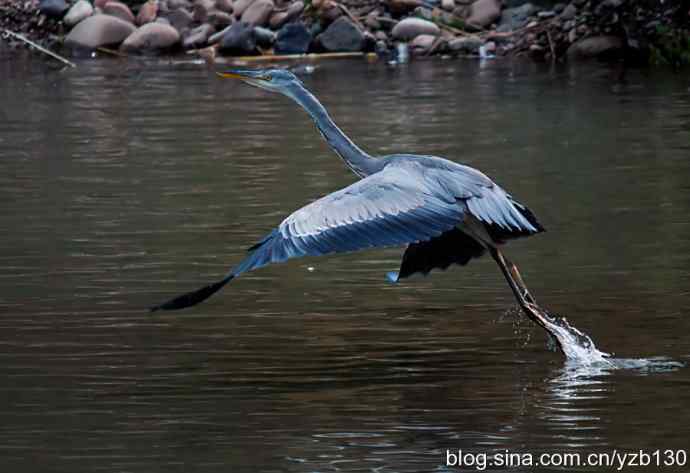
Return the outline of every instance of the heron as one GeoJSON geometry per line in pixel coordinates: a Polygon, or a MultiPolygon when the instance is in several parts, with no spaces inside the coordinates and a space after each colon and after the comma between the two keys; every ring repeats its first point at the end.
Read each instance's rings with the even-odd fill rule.
{"type": "Polygon", "coordinates": [[[286,69],[271,68],[267,69],[233,69],[216,73],[223,78],[238,79],[249,85],[281,94],[291,99],[306,111],[331,149],[359,179],[351,185],[324,196],[297,210],[286,218],[263,238],[248,249],[248,255],[219,280],[156,306],[150,310],[175,310],[193,306],[207,299],[241,274],[274,263],[280,263],[292,258],[350,252],[378,247],[405,246],[399,271],[387,274],[389,280],[396,282],[417,273],[426,274],[435,269],[445,269],[454,264],[464,265],[488,252],[495,260],[519,304],[529,317],[549,332],[549,319],[528,291],[516,266],[504,256],[500,248],[513,239],[535,235],[545,231],[532,211],[513,197],[479,170],[437,156],[408,154],[393,154],[375,157],[358,147],[335,123],[325,108],[296,75],[286,69]]]}

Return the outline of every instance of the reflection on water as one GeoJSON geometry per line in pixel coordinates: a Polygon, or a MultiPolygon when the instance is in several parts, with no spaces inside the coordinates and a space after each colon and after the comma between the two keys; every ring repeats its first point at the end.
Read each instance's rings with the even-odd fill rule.
{"type": "Polygon", "coordinates": [[[688,304],[690,105],[685,78],[663,72],[629,72],[621,85],[606,68],[549,69],[537,65],[439,61],[388,68],[380,64],[322,63],[304,80],[324,101],[340,125],[369,151],[383,154],[399,151],[434,153],[479,167],[538,213],[548,232],[507,248],[538,300],[593,337],[620,370],[606,366],[572,367],[546,348],[544,333],[513,311],[513,297],[490,259],[389,286],[382,275],[398,266],[400,249],[294,261],[250,273],[206,303],[187,312],[149,316],[146,306],[216,279],[289,212],[354,180],[348,170],[329,152],[304,114],[284,98],[212,78],[196,64],[89,62],[69,71],[46,70],[39,62],[0,63],[0,121],[0,225],[0,353],[2,378],[0,413],[0,467],[9,471],[226,471],[241,472],[369,471],[391,472],[458,471],[444,465],[446,448],[477,452],[687,448],[688,426],[688,304]]]}

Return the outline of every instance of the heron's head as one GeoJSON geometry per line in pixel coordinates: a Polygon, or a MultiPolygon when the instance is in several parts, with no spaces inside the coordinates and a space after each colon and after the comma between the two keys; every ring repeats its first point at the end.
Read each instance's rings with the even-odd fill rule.
{"type": "Polygon", "coordinates": [[[238,79],[250,85],[271,91],[289,95],[292,88],[296,86],[301,86],[301,82],[296,75],[289,71],[283,69],[272,68],[268,69],[233,69],[223,72],[216,73],[221,77],[238,79]]]}

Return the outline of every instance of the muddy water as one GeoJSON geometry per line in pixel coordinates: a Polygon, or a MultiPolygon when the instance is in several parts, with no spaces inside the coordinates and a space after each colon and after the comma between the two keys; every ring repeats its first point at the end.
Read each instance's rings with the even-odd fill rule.
{"type": "Polygon", "coordinates": [[[189,311],[149,315],[144,308],[218,278],[245,250],[295,208],[353,181],[353,176],[329,151],[303,112],[286,99],[213,78],[195,64],[93,62],[62,73],[37,62],[0,63],[0,263],[0,465],[3,471],[206,472],[394,472],[461,471],[446,464],[446,449],[474,453],[605,452],[687,448],[690,434],[690,373],[683,365],[690,355],[689,279],[690,227],[690,83],[685,75],[629,71],[621,83],[618,71],[600,67],[559,69],[531,65],[440,61],[391,68],[357,61],[322,63],[304,81],[325,103],[338,123],[365,149],[379,154],[401,151],[433,153],[479,167],[535,211],[549,231],[507,248],[539,302],[591,336],[599,348],[624,361],[624,369],[579,369],[551,350],[542,331],[518,315],[509,289],[490,258],[392,286],[383,275],[398,266],[400,249],[288,262],[245,275],[208,302],[189,311]]]}

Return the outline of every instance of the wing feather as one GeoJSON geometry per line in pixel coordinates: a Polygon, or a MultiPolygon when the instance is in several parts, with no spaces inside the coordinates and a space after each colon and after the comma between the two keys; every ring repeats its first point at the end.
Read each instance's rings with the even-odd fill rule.
{"type": "Polygon", "coordinates": [[[461,222],[465,213],[465,207],[457,202],[457,198],[443,190],[433,190],[424,176],[417,173],[415,167],[410,168],[391,164],[379,172],[338,191],[317,200],[298,210],[284,220],[278,227],[253,248],[252,252],[246,259],[230,272],[233,276],[272,263],[282,262],[290,258],[353,251],[372,247],[395,246],[430,240],[453,228],[461,222]]]}

